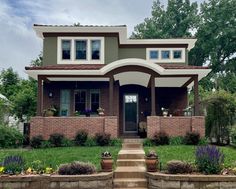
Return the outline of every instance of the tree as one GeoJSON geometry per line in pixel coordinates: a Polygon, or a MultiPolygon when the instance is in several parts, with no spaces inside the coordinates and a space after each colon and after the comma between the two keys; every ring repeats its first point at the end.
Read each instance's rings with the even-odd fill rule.
{"type": "Polygon", "coordinates": [[[229,139],[230,126],[232,126],[233,125],[236,114],[236,99],[234,95],[221,90],[215,92],[210,95],[205,99],[205,103],[207,108],[206,127],[206,136],[210,137],[211,138],[216,138],[217,145],[218,144],[223,144],[227,143],[227,145],[230,141],[229,139]]]}
{"type": "Polygon", "coordinates": [[[19,83],[20,79],[18,74],[16,72],[15,73],[11,67],[6,70],[3,70],[0,75],[0,93],[4,95],[8,99],[10,100],[13,95],[19,90],[19,83]]]}
{"type": "Polygon", "coordinates": [[[192,36],[191,31],[195,29],[199,19],[197,13],[197,3],[190,3],[190,0],[168,0],[168,4],[166,9],[161,5],[159,0],[154,0],[152,8],[152,16],[149,18],[145,18],[144,22],[136,26],[132,34],[131,38],[169,38],[188,37],[192,36]]]}
{"type": "Polygon", "coordinates": [[[42,63],[43,57],[41,52],[36,59],[31,61],[31,62],[30,66],[37,67],[42,66],[42,63]]]}

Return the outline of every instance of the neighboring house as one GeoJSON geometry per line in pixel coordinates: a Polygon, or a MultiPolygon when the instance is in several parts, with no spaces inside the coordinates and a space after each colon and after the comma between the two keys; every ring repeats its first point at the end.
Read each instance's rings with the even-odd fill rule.
{"type": "Polygon", "coordinates": [[[206,67],[192,66],[188,65],[188,53],[194,46],[196,39],[127,39],[127,26],[90,26],[34,25],[34,29],[39,37],[43,39],[43,67],[26,67],[26,73],[30,76],[38,80],[38,94],[37,117],[32,118],[31,123],[31,137],[41,133],[46,138],[54,132],[60,132],[72,139],[78,130],[83,129],[87,130],[91,136],[98,132],[105,132],[110,133],[112,137],[116,137],[125,135],[138,133],[138,126],[140,122],[146,122],[148,138],[150,137],[157,131],[163,130],[174,136],[180,135],[184,135],[186,131],[197,130],[204,136],[204,117],[199,116],[198,81],[207,75],[211,70],[206,67]],[[188,88],[194,87],[194,116],[184,117],[183,109],[187,108],[187,104],[188,88]],[[56,107],[60,117],[43,117],[44,110],[53,106],[56,107]],[[99,117],[96,110],[100,107],[105,109],[105,116],[99,117]],[[88,108],[91,110],[91,117],[87,117],[83,116],[88,108]],[[162,108],[168,109],[168,117],[163,117],[162,108]],[[76,117],[77,112],[80,112],[80,116],[76,117]]]}

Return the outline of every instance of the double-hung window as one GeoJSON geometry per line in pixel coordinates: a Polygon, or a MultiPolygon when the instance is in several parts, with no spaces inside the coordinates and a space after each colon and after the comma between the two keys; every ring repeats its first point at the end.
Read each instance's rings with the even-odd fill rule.
{"type": "Polygon", "coordinates": [[[94,60],[98,60],[100,59],[101,49],[101,40],[91,40],[91,59],[94,60]]]}
{"type": "Polygon", "coordinates": [[[81,113],[82,115],[85,111],[86,107],[86,98],[87,100],[86,95],[87,97],[86,92],[86,90],[78,90],[80,91],[76,91],[75,94],[75,112],[77,111],[81,113]]]}
{"type": "Polygon", "coordinates": [[[86,60],[87,58],[87,40],[75,40],[75,59],[78,60],[86,60]]]}
{"type": "Polygon", "coordinates": [[[65,60],[70,60],[71,58],[71,40],[62,40],[62,59],[65,60]]]}
{"type": "Polygon", "coordinates": [[[97,109],[99,108],[100,96],[99,90],[91,90],[90,93],[90,104],[92,113],[97,113],[97,109]]]}

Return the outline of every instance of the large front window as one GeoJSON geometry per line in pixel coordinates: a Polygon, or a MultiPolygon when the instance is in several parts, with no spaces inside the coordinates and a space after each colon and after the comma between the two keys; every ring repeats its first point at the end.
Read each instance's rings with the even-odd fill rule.
{"type": "Polygon", "coordinates": [[[86,108],[86,91],[84,90],[78,90],[80,91],[76,91],[75,94],[75,112],[81,112],[79,113],[83,114],[86,108]]]}
{"type": "Polygon", "coordinates": [[[97,109],[99,108],[100,95],[99,90],[91,90],[90,95],[90,104],[92,113],[97,113],[97,109]]]}

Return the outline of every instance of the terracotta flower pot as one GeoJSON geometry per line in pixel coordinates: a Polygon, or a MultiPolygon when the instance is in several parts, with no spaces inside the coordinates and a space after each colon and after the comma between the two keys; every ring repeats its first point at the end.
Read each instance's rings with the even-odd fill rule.
{"type": "Polygon", "coordinates": [[[156,172],[157,170],[158,159],[156,158],[150,158],[146,157],[146,163],[147,171],[150,172],[156,172]]]}
{"type": "Polygon", "coordinates": [[[113,163],[113,159],[110,157],[106,157],[108,158],[102,158],[101,161],[101,167],[103,172],[111,172],[112,170],[113,163]]]}

